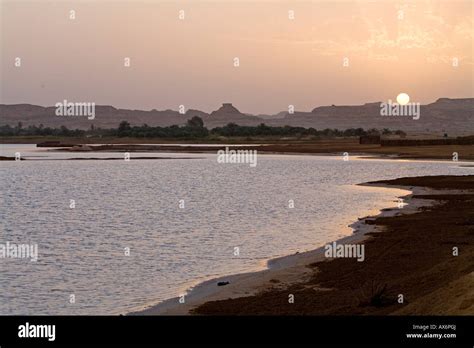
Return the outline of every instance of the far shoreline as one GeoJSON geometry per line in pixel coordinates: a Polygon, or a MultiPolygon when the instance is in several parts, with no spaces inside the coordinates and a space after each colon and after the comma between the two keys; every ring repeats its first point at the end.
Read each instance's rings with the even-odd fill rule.
{"type": "MultiPolygon", "coordinates": [[[[38,148],[47,151],[52,151],[76,153],[96,153],[100,152],[117,153],[129,152],[133,158],[133,153],[186,153],[195,154],[214,153],[227,147],[231,149],[255,150],[260,154],[285,155],[343,156],[343,155],[372,158],[398,160],[433,160],[457,162],[474,162],[474,145],[442,145],[420,146],[383,146],[371,144],[359,144],[358,140],[353,138],[341,138],[339,139],[322,139],[317,141],[285,142],[236,142],[230,141],[223,144],[221,142],[202,144],[198,142],[189,143],[183,142],[166,143],[166,140],[158,144],[152,142],[144,144],[147,140],[140,139],[142,143],[106,143],[98,144],[78,143],[73,146],[65,147],[58,146],[38,148]]],[[[3,143],[3,145],[27,145],[19,143],[3,143]]]]}

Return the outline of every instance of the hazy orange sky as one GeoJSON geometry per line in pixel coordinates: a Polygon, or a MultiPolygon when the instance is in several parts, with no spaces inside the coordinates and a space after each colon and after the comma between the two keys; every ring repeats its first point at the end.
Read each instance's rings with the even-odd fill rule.
{"type": "Polygon", "coordinates": [[[51,106],[64,99],[134,109],[178,109],[179,105],[205,111],[215,110],[224,102],[231,102],[243,112],[256,113],[273,113],[287,109],[291,103],[296,110],[307,111],[319,105],[359,104],[373,101],[394,100],[399,92],[407,92],[414,102],[429,103],[440,97],[473,97],[473,0],[351,1],[170,1],[1,1],[1,103],[28,103],[51,106]],[[125,57],[130,57],[131,67],[124,67],[125,57]],[[21,58],[21,67],[15,67],[15,57],[21,58]],[[234,67],[234,57],[239,57],[240,67],[234,67]],[[75,10],[75,19],[70,19],[70,10],[75,10]],[[453,66],[453,58],[458,58],[459,66],[453,66]],[[343,67],[344,58],[348,58],[349,66],[343,67]],[[294,19],[289,19],[289,11],[294,11],[294,19]],[[184,10],[184,19],[179,18],[180,10],[184,10]]]}

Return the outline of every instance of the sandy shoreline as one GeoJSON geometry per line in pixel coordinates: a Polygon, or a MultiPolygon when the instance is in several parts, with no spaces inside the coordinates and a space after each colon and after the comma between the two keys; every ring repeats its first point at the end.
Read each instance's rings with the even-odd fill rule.
{"type": "Polygon", "coordinates": [[[266,282],[267,288],[253,295],[206,302],[194,309],[192,314],[217,315],[474,315],[474,175],[454,176],[434,176],[410,177],[375,182],[371,184],[409,187],[414,192],[407,198],[413,206],[418,203],[420,208],[412,213],[393,216],[379,216],[368,223],[378,229],[364,234],[368,237],[361,242],[365,248],[365,262],[359,262],[353,258],[328,259],[307,264],[308,277],[278,288],[266,282]],[[294,301],[290,302],[290,295],[294,301]]]}
{"type": "MultiPolygon", "coordinates": [[[[227,275],[202,282],[191,288],[186,294],[184,303],[180,303],[179,297],[169,299],[140,311],[130,313],[127,315],[187,315],[202,304],[212,301],[217,301],[254,295],[275,288],[283,289],[292,284],[301,283],[310,279],[312,272],[308,265],[326,260],[323,246],[313,250],[284,256],[267,261],[267,269],[255,272],[227,275]],[[220,282],[230,282],[224,286],[216,286],[220,282]]],[[[377,215],[361,218],[349,226],[353,228],[353,234],[337,240],[337,244],[355,244],[363,242],[367,238],[368,234],[378,232],[379,228],[370,222],[379,217],[390,217],[416,213],[420,208],[432,205],[436,201],[423,199],[413,199],[414,195],[434,194],[435,190],[424,187],[416,187],[400,185],[374,184],[365,183],[358,185],[384,188],[405,190],[408,194],[398,197],[403,199],[404,203],[403,209],[398,208],[396,203],[390,207],[384,207],[377,215]]]]}

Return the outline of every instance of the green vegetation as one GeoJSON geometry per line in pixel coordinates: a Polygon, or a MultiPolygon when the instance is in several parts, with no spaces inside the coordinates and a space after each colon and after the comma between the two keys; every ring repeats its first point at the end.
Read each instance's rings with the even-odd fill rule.
{"type": "Polygon", "coordinates": [[[70,137],[119,137],[142,138],[171,138],[192,139],[226,137],[290,137],[294,138],[313,137],[352,137],[368,135],[385,135],[394,134],[403,135],[404,131],[397,131],[393,132],[388,129],[384,129],[380,131],[376,129],[365,130],[361,128],[344,130],[332,129],[317,130],[313,128],[295,127],[288,126],[280,127],[276,127],[268,126],[263,123],[257,126],[240,126],[234,123],[230,123],[222,127],[217,127],[209,130],[205,127],[202,119],[195,115],[182,126],[175,125],[166,127],[152,127],[145,124],[141,126],[131,126],[129,122],[123,120],[116,129],[104,129],[91,127],[88,131],[79,129],[71,130],[64,126],[57,128],[44,127],[44,125],[23,127],[21,123],[14,127],[6,125],[0,127],[0,136],[47,136],[70,137]]]}

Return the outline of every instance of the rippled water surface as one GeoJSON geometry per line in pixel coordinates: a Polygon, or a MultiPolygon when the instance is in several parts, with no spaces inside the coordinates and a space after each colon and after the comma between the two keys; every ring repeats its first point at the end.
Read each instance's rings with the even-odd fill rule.
{"type": "Polygon", "coordinates": [[[38,243],[38,262],[21,259],[0,259],[0,314],[112,314],[125,313],[180,294],[196,282],[217,276],[263,268],[267,259],[317,247],[353,232],[348,226],[359,217],[395,204],[396,197],[406,192],[398,190],[361,187],[354,184],[375,180],[409,176],[451,174],[472,174],[473,170],[451,162],[424,162],[352,159],[344,162],[341,157],[258,155],[258,165],[254,168],[244,164],[218,164],[215,154],[132,154],[132,156],[162,156],[178,158],[169,160],[98,161],[45,159],[80,157],[124,157],[119,153],[61,153],[36,150],[29,145],[2,145],[0,155],[13,156],[17,150],[29,161],[1,162],[0,243],[38,243]],[[68,207],[72,198],[76,203],[75,210],[68,207]],[[75,295],[76,303],[69,303],[71,293],[75,295]],[[179,200],[184,200],[184,209],[179,207],[179,200]],[[289,208],[289,200],[294,200],[294,208],[289,208]],[[241,255],[233,255],[237,246],[241,255]],[[129,248],[130,256],[125,255],[125,248],[129,248]]]}

